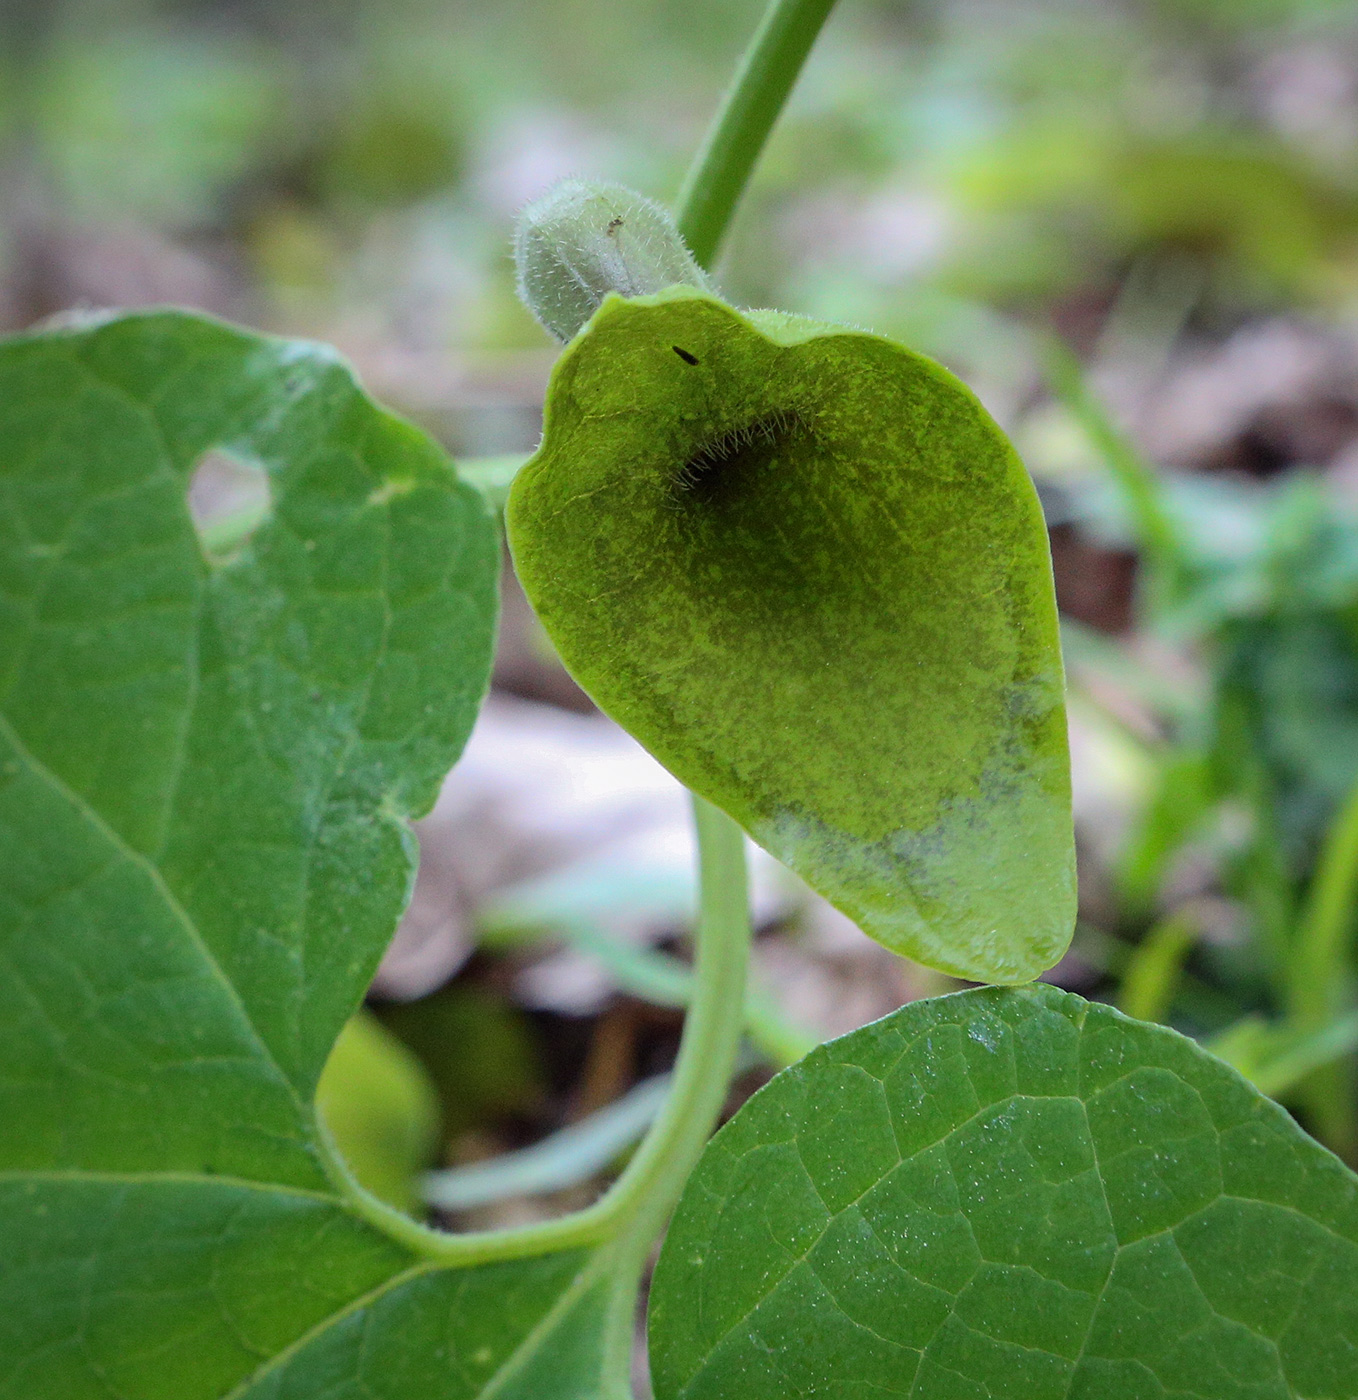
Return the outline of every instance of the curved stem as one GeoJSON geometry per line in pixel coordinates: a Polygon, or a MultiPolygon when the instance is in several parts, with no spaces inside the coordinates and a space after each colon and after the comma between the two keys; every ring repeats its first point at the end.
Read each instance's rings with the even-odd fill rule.
{"type": "Polygon", "coordinates": [[[699,264],[709,268],[765,142],[833,5],[835,0],[772,0],[686,179],[678,200],[677,225],[699,264]]]}
{"type": "MultiPolygon", "coordinates": [[[[693,794],[701,883],[692,1002],[685,1024],[672,1092],[661,1115],[616,1183],[593,1207],[522,1229],[457,1235],[428,1230],[359,1188],[335,1152],[330,1152],[332,1171],[356,1211],[421,1254],[441,1263],[464,1266],[595,1244],[620,1235],[639,1261],[671,1210],[717,1121],[726,1094],[745,1017],[745,988],[751,937],[743,832],[728,816],[693,794]]],[[[700,265],[710,265],[764,143],[835,0],[772,0],[680,194],[678,225],[700,265]]]]}
{"type": "Polygon", "coordinates": [[[427,1229],[361,1190],[337,1160],[331,1163],[353,1207],[370,1221],[425,1256],[447,1264],[468,1265],[588,1245],[628,1232],[649,1242],[664,1222],[718,1119],[724,1101],[745,1020],[745,988],[751,938],[743,832],[730,818],[695,794],[693,800],[701,882],[699,919],[695,939],[695,989],[666,1106],[622,1175],[599,1201],[581,1212],[520,1229],[453,1235],[427,1229]]]}
{"type": "Polygon", "coordinates": [[[743,831],[731,818],[695,794],[692,798],[699,853],[701,888],[695,964],[695,990],[675,1068],[673,1089],[658,1120],[613,1188],[598,1205],[614,1214],[637,1208],[664,1221],[718,1120],[727,1091],[745,1021],[745,993],[751,938],[743,831]]]}

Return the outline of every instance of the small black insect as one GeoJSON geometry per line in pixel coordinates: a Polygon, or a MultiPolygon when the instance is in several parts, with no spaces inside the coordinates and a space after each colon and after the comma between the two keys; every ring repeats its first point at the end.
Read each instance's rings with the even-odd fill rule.
{"type": "Polygon", "coordinates": [[[672,346],[673,351],[687,364],[696,366],[699,362],[698,358],[687,351],[677,346],[672,346]]]}
{"type": "Polygon", "coordinates": [[[621,216],[616,216],[611,219],[606,227],[606,236],[613,236],[624,224],[624,218],[621,216]]]}

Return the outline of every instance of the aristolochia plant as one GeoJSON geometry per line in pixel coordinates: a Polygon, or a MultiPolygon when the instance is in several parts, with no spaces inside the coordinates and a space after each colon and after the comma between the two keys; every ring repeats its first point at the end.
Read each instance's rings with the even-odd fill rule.
{"type": "Polygon", "coordinates": [[[331,354],[172,312],[121,316],[18,336],[0,353],[0,1400],[622,1400],[629,1380],[638,1280],[672,1212],[650,1296],[650,1347],[657,1400],[868,1400],[1353,1400],[1358,1394],[1358,1179],[1231,1070],[1181,1037],[1048,987],[996,986],[914,1005],[818,1050],[759,1092],[710,1143],[740,1038],[749,940],[742,826],[887,946],[972,980],[1018,985],[1056,961],[1070,936],[1074,894],[1061,672],[1043,524],[1022,465],[973,396],[940,367],[878,336],[724,304],[704,273],[756,156],[829,7],[829,0],[774,3],[681,201],[680,234],[659,207],[617,188],[568,185],[525,213],[517,244],[524,296],[566,347],[550,386],[543,446],[515,480],[505,516],[517,570],[545,625],[580,683],[694,790],[702,885],[691,1008],[667,1106],[612,1188],[591,1208],[530,1228],[458,1236],[427,1229],[359,1186],[317,1117],[316,1085],[338,1033],[358,1005],[411,888],[416,818],[461,750],[488,681],[498,547],[495,514],[424,436],[375,407],[331,354]],[[249,535],[201,539],[185,503],[187,481],[209,451],[253,465],[269,483],[268,507],[249,535]]]}
{"type": "Polygon", "coordinates": [[[553,372],[542,447],[514,481],[506,515],[517,574],[568,667],[596,700],[694,790],[716,804],[886,946],[966,979],[1022,983],[1053,964],[1065,949],[1074,920],[1074,871],[1061,666],[1045,528],[1029,476],[985,410],[946,370],[886,340],[772,312],[739,313],[704,292],[676,286],[647,297],[606,299],[553,372]]]}

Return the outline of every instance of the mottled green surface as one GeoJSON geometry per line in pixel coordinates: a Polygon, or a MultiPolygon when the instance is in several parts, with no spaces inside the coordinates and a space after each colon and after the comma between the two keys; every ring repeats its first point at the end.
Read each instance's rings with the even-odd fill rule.
{"type": "Polygon", "coordinates": [[[709,1146],[673,1222],[652,1287],[651,1352],[658,1400],[795,1400],[799,1397],[907,1397],[930,1400],[1349,1400],[1358,1393],[1358,1179],[1236,1074],[1183,1037],[1046,986],[975,991],[915,1004],[820,1049],[759,1092],[709,1146]]]}
{"type": "Polygon", "coordinates": [[[251,336],[190,316],[164,312],[0,344],[0,1396],[5,1400],[429,1399],[491,1396],[567,1400],[597,1396],[609,1256],[571,1254],[451,1271],[366,1222],[320,1146],[310,1100],[328,1051],[361,995],[409,893],[415,855],[406,819],[426,811],[467,735],[488,676],[499,547],[490,513],[424,436],[373,406],[329,351],[251,336]],[[192,467],[209,448],[227,448],[268,471],[273,509],[253,537],[226,561],[208,565],[185,504],[192,467]]]}
{"type": "Polygon", "coordinates": [[[735,817],[759,841],[887,946],[962,977],[1023,982],[1054,962],[1066,947],[1074,917],[1074,873],[1062,680],[1046,535],[1032,485],[1010,446],[968,390],[938,366],[886,340],[773,313],[741,314],[688,288],[675,288],[653,298],[609,299],[560,360],[549,391],[544,445],[515,481],[506,515],[516,570],[568,667],[589,693],[684,782],[735,817]]]}

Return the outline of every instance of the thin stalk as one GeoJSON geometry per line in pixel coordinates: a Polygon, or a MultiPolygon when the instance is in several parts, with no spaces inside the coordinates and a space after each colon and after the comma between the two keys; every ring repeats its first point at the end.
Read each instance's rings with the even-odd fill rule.
{"type": "Polygon", "coordinates": [[[1274,786],[1261,760],[1251,754],[1243,765],[1243,792],[1251,814],[1252,832],[1241,856],[1239,889],[1241,894],[1256,919],[1275,980],[1284,981],[1296,971],[1292,966],[1296,900],[1279,826],[1274,786]]]}
{"type": "MultiPolygon", "coordinates": [[[[464,1266],[613,1241],[634,1276],[677,1199],[718,1119],[727,1091],[745,1018],[745,990],[752,937],[743,833],[731,819],[694,793],[693,800],[701,883],[699,916],[695,942],[694,995],[685,1023],[671,1096],[659,1118],[616,1183],[594,1206],[558,1219],[518,1229],[455,1235],[427,1229],[359,1188],[332,1145],[324,1144],[332,1173],[357,1212],[434,1262],[464,1266]]],[[[699,264],[709,267],[766,140],[835,0],[772,0],[680,194],[678,224],[699,264]]],[[[631,1290],[620,1286],[613,1289],[609,1373],[618,1373],[630,1333],[631,1290]]]]}
{"type": "Polygon", "coordinates": [[[697,261],[705,268],[710,267],[769,134],[833,5],[835,0],[772,0],[684,183],[677,202],[677,225],[697,261]]]}
{"type": "Polygon", "coordinates": [[[1249,814],[1251,830],[1247,844],[1241,852],[1231,879],[1232,891],[1244,901],[1256,923],[1268,964],[1268,971],[1282,1001],[1287,1002],[1291,996],[1289,978],[1293,976],[1294,938],[1299,923],[1297,900],[1278,823],[1278,801],[1274,782],[1254,742],[1249,715],[1249,702],[1239,683],[1225,683],[1217,708],[1214,768],[1231,772],[1249,814]]]}
{"type": "MultiPolygon", "coordinates": [[[[593,920],[571,916],[555,920],[555,930],[547,917],[536,928],[531,920],[524,921],[536,937],[560,932],[574,949],[603,963],[616,987],[655,1005],[686,1009],[694,997],[693,969],[675,955],[629,944],[603,932],[593,920]]],[[[819,1038],[784,1017],[774,1001],[749,987],[746,1002],[746,1036],[772,1067],[779,1070],[796,1063],[820,1043],[819,1038]]]]}
{"type": "Polygon", "coordinates": [[[656,1124],[600,1207],[617,1215],[641,1202],[659,1224],[671,1209],[717,1121],[726,1096],[745,1019],[745,992],[751,941],[744,836],[736,822],[695,794],[692,799],[698,840],[701,883],[694,993],[675,1070],[674,1088],[656,1124]]]}
{"type": "Polygon", "coordinates": [[[752,936],[749,907],[744,834],[736,823],[701,797],[692,795],[701,882],[694,994],[676,1064],[674,1087],[658,1120],[601,1207],[611,1207],[617,1233],[615,1280],[610,1299],[604,1372],[618,1398],[628,1395],[637,1285],[654,1241],[662,1230],[719,1119],[733,1071],[745,1018],[745,993],[752,936]]]}
{"type": "Polygon", "coordinates": [[[745,1019],[745,989],[751,939],[743,832],[731,819],[696,795],[693,800],[701,883],[694,972],[695,986],[669,1098],[651,1130],[617,1181],[597,1203],[581,1212],[520,1229],[461,1234],[440,1233],[420,1225],[361,1191],[337,1159],[332,1165],[356,1211],[432,1260],[463,1266],[600,1243],[623,1233],[649,1241],[662,1225],[716,1123],[725,1098],[745,1019]]]}

